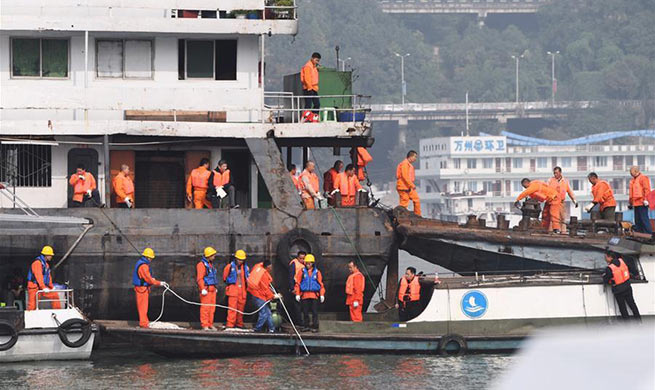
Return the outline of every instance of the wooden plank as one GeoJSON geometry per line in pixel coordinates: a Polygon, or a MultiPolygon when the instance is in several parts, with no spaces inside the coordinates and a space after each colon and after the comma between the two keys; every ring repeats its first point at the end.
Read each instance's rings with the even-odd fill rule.
{"type": "Polygon", "coordinates": [[[152,121],[168,121],[191,122],[226,122],[226,111],[203,111],[181,110],[125,110],[125,120],[152,121]]]}

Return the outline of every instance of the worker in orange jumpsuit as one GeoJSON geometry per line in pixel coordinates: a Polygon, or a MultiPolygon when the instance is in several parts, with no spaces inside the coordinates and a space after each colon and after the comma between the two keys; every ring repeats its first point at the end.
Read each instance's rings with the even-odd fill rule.
{"type": "Polygon", "coordinates": [[[212,247],[206,247],[203,252],[203,256],[196,266],[196,281],[200,295],[200,302],[203,306],[200,306],[200,323],[203,330],[218,330],[214,325],[214,318],[216,306],[216,299],[218,280],[217,271],[213,263],[215,259],[217,251],[212,247]]]}
{"type": "Polygon", "coordinates": [[[416,274],[416,269],[413,267],[408,267],[403,277],[400,281],[400,285],[398,291],[398,302],[396,305],[399,311],[399,321],[408,321],[416,317],[420,314],[421,305],[420,304],[420,292],[421,288],[419,278],[416,274]]]}
{"type": "Polygon", "coordinates": [[[228,298],[228,307],[226,329],[243,328],[243,310],[244,312],[247,296],[247,280],[250,274],[249,267],[244,263],[247,257],[245,251],[240,249],[235,252],[234,256],[235,260],[226,265],[223,271],[223,279],[226,284],[226,295],[228,298]]]}
{"type": "Polygon", "coordinates": [[[302,310],[300,302],[298,302],[292,297],[295,296],[295,287],[296,277],[304,268],[304,260],[307,254],[305,251],[299,251],[296,257],[289,262],[288,275],[288,285],[289,291],[292,295],[291,301],[290,301],[288,306],[292,308],[292,312],[290,314],[292,318],[290,319],[295,323],[299,325],[302,319],[301,314],[302,310]]]}
{"type": "Polygon", "coordinates": [[[303,189],[301,180],[296,176],[297,174],[297,168],[295,164],[291,164],[289,168],[289,173],[292,179],[294,185],[299,194],[301,194],[303,189]]]}
{"type": "Polygon", "coordinates": [[[555,233],[560,233],[560,211],[561,203],[559,200],[559,195],[556,190],[550,187],[542,181],[525,178],[520,182],[525,189],[517,198],[515,202],[515,207],[520,208],[520,200],[521,200],[528,196],[541,202],[545,202],[542,214],[542,226],[555,233]]]}
{"type": "Polygon", "coordinates": [[[599,179],[597,174],[595,172],[591,172],[588,176],[589,181],[592,185],[591,191],[592,191],[593,201],[585,206],[584,210],[588,213],[598,204],[599,206],[602,219],[613,220],[615,219],[615,215],[616,203],[612,189],[610,185],[607,181],[599,179]]]}
{"type": "Polygon", "coordinates": [[[27,283],[28,301],[27,310],[37,310],[37,295],[38,291],[42,291],[39,295],[39,299],[50,301],[52,305],[52,309],[61,309],[61,305],[59,296],[56,292],[52,292],[53,288],[53,278],[49,264],[54,256],[54,249],[50,246],[44,246],[40,255],[32,263],[28,272],[27,283]]]}
{"type": "Polygon", "coordinates": [[[315,172],[315,163],[312,161],[306,161],[305,168],[302,173],[300,179],[301,180],[303,189],[301,195],[305,208],[309,210],[315,209],[315,202],[324,199],[320,192],[319,179],[315,172]]]}
{"type": "Polygon", "coordinates": [[[363,275],[352,260],[348,265],[350,274],[346,282],[345,293],[346,291],[346,304],[349,308],[350,317],[352,322],[362,322],[363,319],[362,314],[362,310],[365,284],[365,280],[363,275]]]}
{"type": "Polygon", "coordinates": [[[273,293],[272,286],[273,279],[271,275],[272,267],[270,260],[264,260],[263,262],[256,264],[253,268],[247,281],[248,287],[247,289],[253,298],[254,305],[259,309],[257,322],[254,327],[254,332],[260,332],[264,331],[264,325],[266,325],[269,333],[275,333],[275,325],[273,319],[269,301],[281,298],[281,294],[273,293]]]}
{"type": "Polygon", "coordinates": [[[336,189],[338,189],[341,195],[341,207],[352,207],[356,205],[356,199],[358,191],[363,189],[355,173],[355,169],[352,164],[348,164],[344,172],[338,174],[335,185],[336,189]]]}
{"type": "Polygon", "coordinates": [[[209,185],[209,177],[211,173],[209,169],[209,159],[203,157],[200,161],[199,166],[191,171],[187,181],[186,188],[187,200],[192,203],[195,209],[202,209],[203,207],[212,208],[211,202],[207,198],[207,192],[209,185]]]}
{"type": "Polygon", "coordinates": [[[140,259],[136,262],[132,276],[136,299],[137,308],[139,320],[139,327],[148,329],[149,325],[148,313],[149,299],[149,295],[151,286],[161,286],[165,288],[169,287],[166,282],[155,279],[150,272],[150,265],[155,256],[154,250],[150,248],[145,248],[140,259]]]}
{"type": "MultiPolygon", "coordinates": [[[[366,175],[365,168],[373,159],[369,152],[368,152],[366,148],[362,147],[356,147],[356,153],[357,177],[360,182],[366,180],[366,175]]],[[[353,155],[351,149],[351,160],[356,160],[353,155]]]]}
{"type": "Polygon", "coordinates": [[[553,177],[550,178],[548,182],[549,187],[550,187],[557,191],[560,204],[560,213],[559,218],[562,222],[560,225],[560,230],[562,234],[566,234],[566,224],[565,222],[568,218],[568,209],[564,204],[567,194],[577,209],[578,203],[575,198],[575,195],[571,188],[567,179],[563,177],[561,167],[557,166],[553,169],[553,177]]]}
{"type": "Polygon", "coordinates": [[[122,163],[120,172],[115,176],[112,182],[112,186],[116,197],[116,201],[120,209],[121,208],[134,208],[134,185],[131,177],[130,176],[130,169],[128,165],[122,163]]]}
{"type": "Polygon", "coordinates": [[[82,163],[77,166],[76,172],[72,174],[69,180],[69,183],[73,188],[72,207],[84,207],[88,201],[93,201],[93,206],[100,207],[101,203],[96,181],[93,175],[85,170],[85,167],[82,163]]]}
{"type": "Polygon", "coordinates": [[[310,60],[302,67],[300,75],[302,85],[305,104],[305,110],[313,110],[314,115],[317,115],[320,108],[320,99],[318,98],[319,84],[319,72],[318,67],[321,59],[321,55],[315,51],[312,55],[310,60]]]}
{"type": "Polygon", "coordinates": [[[635,231],[648,234],[652,234],[652,228],[648,213],[649,205],[648,196],[651,191],[650,181],[649,178],[641,173],[639,167],[634,166],[629,170],[632,177],[629,186],[629,208],[634,209],[635,231]]]}
{"type": "Polygon", "coordinates": [[[412,164],[417,160],[418,156],[417,152],[411,149],[407,154],[406,159],[401,162],[397,167],[396,174],[397,181],[396,185],[400,200],[399,205],[407,209],[410,199],[413,203],[414,209],[414,213],[419,216],[421,215],[420,199],[416,190],[415,179],[415,170],[412,164]]]}
{"type": "MultiPolygon", "coordinates": [[[[344,164],[341,160],[337,160],[331,168],[324,173],[323,189],[325,193],[330,194],[337,188],[335,184],[337,177],[343,168],[344,164]]],[[[333,197],[329,196],[328,199],[328,204],[332,206],[336,205],[333,197]]]]}
{"type": "Polygon", "coordinates": [[[310,311],[312,316],[311,326],[312,332],[318,332],[319,327],[318,310],[318,302],[324,303],[325,299],[325,289],[321,272],[315,268],[315,258],[313,254],[307,254],[304,261],[305,267],[296,274],[295,293],[296,301],[301,303],[302,309],[302,324],[303,328],[308,329],[310,325],[309,317],[310,311]]]}

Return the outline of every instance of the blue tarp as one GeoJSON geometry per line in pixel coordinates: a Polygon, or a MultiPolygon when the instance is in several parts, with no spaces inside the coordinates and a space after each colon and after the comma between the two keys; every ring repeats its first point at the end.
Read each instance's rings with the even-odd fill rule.
{"type": "Polygon", "coordinates": [[[588,136],[566,140],[548,140],[525,136],[505,131],[501,131],[501,135],[506,136],[508,144],[523,146],[535,146],[544,145],[557,146],[580,145],[596,143],[607,141],[619,138],[635,136],[644,137],[655,138],[655,129],[643,129],[645,130],[618,131],[594,134],[588,136]]]}

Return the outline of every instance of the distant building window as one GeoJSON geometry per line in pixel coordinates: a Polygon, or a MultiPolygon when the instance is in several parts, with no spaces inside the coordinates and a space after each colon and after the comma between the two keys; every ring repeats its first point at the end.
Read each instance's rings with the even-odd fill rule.
{"type": "Polygon", "coordinates": [[[461,161],[458,157],[457,159],[453,159],[454,169],[461,169],[461,161]]]}
{"type": "Polygon", "coordinates": [[[25,144],[17,145],[9,144],[11,145],[0,144],[0,182],[8,183],[10,187],[50,187],[52,178],[51,155],[51,146],[39,145],[29,145],[25,144]]]}
{"type": "Polygon", "coordinates": [[[237,40],[178,40],[178,76],[179,80],[190,79],[237,80],[237,40]]]}
{"type": "Polygon", "coordinates": [[[598,167],[607,167],[608,160],[606,156],[596,156],[595,159],[595,166],[598,167]]]}
{"type": "Polygon", "coordinates": [[[641,170],[645,170],[645,164],[646,156],[642,155],[638,156],[637,157],[637,164],[641,170]]]}
{"type": "Polygon", "coordinates": [[[96,41],[96,64],[97,76],[101,78],[145,79],[151,79],[153,75],[153,44],[151,40],[114,40],[100,39],[96,41]]]}
{"type": "Polygon", "coordinates": [[[443,169],[447,169],[447,162],[446,160],[442,160],[441,162],[440,160],[440,168],[443,169]]]}
{"type": "Polygon", "coordinates": [[[522,168],[523,164],[523,159],[521,158],[516,158],[512,159],[512,167],[518,169],[522,168]]]}
{"type": "Polygon", "coordinates": [[[473,192],[477,192],[477,181],[469,181],[468,184],[468,190],[473,192]]]}
{"type": "Polygon", "coordinates": [[[581,184],[580,180],[574,179],[572,180],[571,181],[571,186],[573,191],[579,191],[583,188],[581,188],[581,184]]]}
{"type": "Polygon", "coordinates": [[[633,166],[633,156],[625,156],[625,162],[626,168],[631,168],[629,167],[633,166]]]}
{"type": "Polygon", "coordinates": [[[460,185],[462,184],[458,181],[455,181],[454,184],[454,191],[455,193],[459,193],[461,190],[460,185]]]}
{"type": "Polygon", "coordinates": [[[651,167],[655,167],[655,156],[650,156],[650,165],[651,167]]]}
{"type": "Polygon", "coordinates": [[[542,168],[547,168],[548,158],[542,157],[538,158],[537,159],[537,168],[539,168],[544,169],[542,168]]]}
{"type": "Polygon", "coordinates": [[[520,181],[513,181],[513,191],[516,192],[522,192],[524,189],[521,184],[520,181]]]}
{"type": "Polygon", "coordinates": [[[563,157],[561,160],[561,164],[563,168],[570,168],[572,164],[571,159],[571,157],[563,157]]]}
{"type": "Polygon", "coordinates": [[[12,38],[11,43],[11,55],[12,77],[63,78],[67,78],[69,70],[69,43],[68,39],[43,39],[21,38],[12,38]]]}
{"type": "Polygon", "coordinates": [[[487,158],[483,159],[483,168],[486,169],[493,169],[493,165],[494,161],[492,158],[487,158]]]}
{"type": "Polygon", "coordinates": [[[469,210],[473,208],[473,199],[467,199],[467,203],[469,210]]]}
{"type": "Polygon", "coordinates": [[[467,159],[467,168],[470,169],[475,169],[477,166],[477,159],[467,159]]]}

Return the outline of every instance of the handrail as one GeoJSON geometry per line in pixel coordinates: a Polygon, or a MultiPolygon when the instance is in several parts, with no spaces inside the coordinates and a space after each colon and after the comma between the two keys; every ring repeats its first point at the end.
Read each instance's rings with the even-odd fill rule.
{"type": "Polygon", "coordinates": [[[10,190],[10,185],[4,182],[0,182],[0,194],[1,194],[8,199],[14,204],[14,208],[16,205],[27,215],[32,216],[39,217],[39,214],[34,211],[31,207],[16,194],[15,191],[10,190]]]}
{"type": "Polygon", "coordinates": [[[60,309],[69,309],[73,307],[74,297],[73,289],[51,289],[46,293],[65,293],[63,298],[59,297],[58,299],[47,299],[39,298],[39,294],[40,295],[44,294],[47,292],[43,290],[38,290],[36,294],[36,306],[35,310],[39,310],[40,303],[57,302],[64,303],[60,309]]]}

